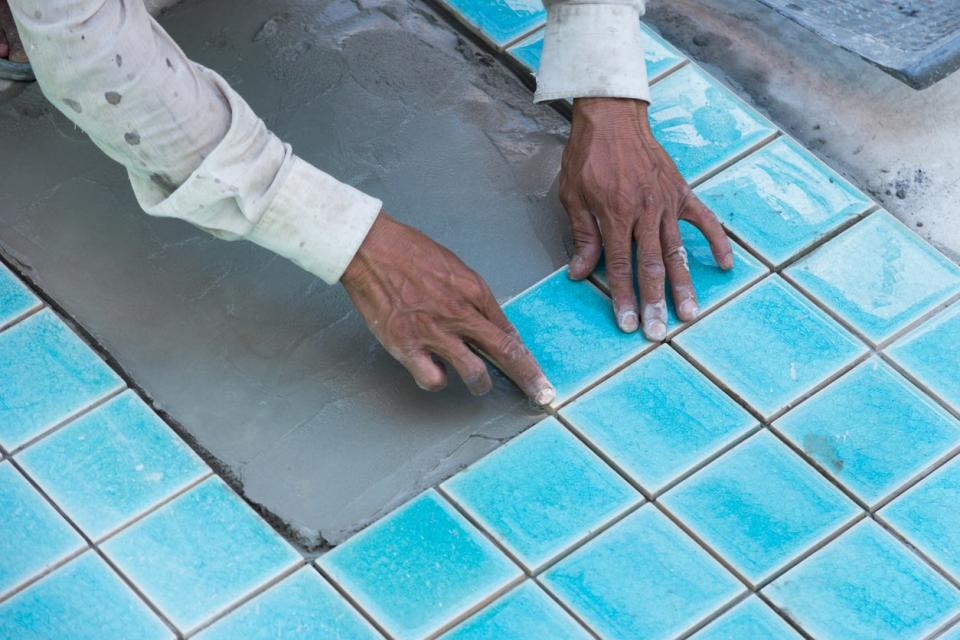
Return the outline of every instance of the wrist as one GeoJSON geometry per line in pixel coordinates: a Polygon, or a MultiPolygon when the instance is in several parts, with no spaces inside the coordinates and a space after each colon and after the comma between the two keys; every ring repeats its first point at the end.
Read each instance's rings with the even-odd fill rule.
{"type": "Polygon", "coordinates": [[[360,246],[339,280],[347,288],[359,287],[375,271],[378,260],[377,256],[383,254],[383,248],[393,235],[392,228],[399,224],[381,209],[360,246]]]}
{"type": "Polygon", "coordinates": [[[640,99],[605,97],[574,98],[573,111],[573,127],[587,126],[596,133],[623,134],[624,130],[639,131],[646,134],[650,133],[648,114],[649,103],[640,99]]]}

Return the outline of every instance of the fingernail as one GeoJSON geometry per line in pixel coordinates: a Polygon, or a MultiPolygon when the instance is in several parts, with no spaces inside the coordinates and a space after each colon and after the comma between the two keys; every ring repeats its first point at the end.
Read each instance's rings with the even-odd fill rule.
{"type": "Polygon", "coordinates": [[[619,313],[617,320],[619,328],[623,331],[628,333],[636,331],[639,325],[637,313],[632,310],[624,310],[619,313]]]}
{"type": "Polygon", "coordinates": [[[681,318],[688,320],[692,320],[696,318],[699,313],[699,306],[692,298],[688,298],[681,303],[678,311],[681,318]]]}
{"type": "Polygon", "coordinates": [[[665,338],[666,334],[666,327],[665,323],[657,319],[644,323],[644,333],[648,339],[659,342],[665,338]]]}
{"type": "Polygon", "coordinates": [[[724,269],[729,269],[733,267],[733,256],[731,252],[722,257],[720,266],[724,269]]]}
{"type": "Polygon", "coordinates": [[[571,275],[575,272],[579,272],[583,264],[583,260],[582,256],[576,255],[571,259],[569,264],[568,271],[568,275],[571,275]]]}
{"type": "Polygon", "coordinates": [[[548,387],[539,391],[536,395],[534,399],[537,404],[541,406],[549,405],[556,397],[556,392],[552,387],[548,387]]]}

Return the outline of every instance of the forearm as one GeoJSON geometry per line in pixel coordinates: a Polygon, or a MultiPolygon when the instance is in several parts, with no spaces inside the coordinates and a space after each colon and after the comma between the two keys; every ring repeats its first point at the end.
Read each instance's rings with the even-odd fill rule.
{"type": "Polygon", "coordinates": [[[125,166],[140,204],[149,214],[181,218],[226,239],[246,238],[289,258],[329,282],[335,282],[350,261],[380,209],[380,202],[336,180],[293,155],[290,147],[272,134],[246,103],[220,76],[188,59],[167,33],[147,14],[142,0],[9,0],[39,82],[50,101],[80,127],[108,155],[125,166]]]}

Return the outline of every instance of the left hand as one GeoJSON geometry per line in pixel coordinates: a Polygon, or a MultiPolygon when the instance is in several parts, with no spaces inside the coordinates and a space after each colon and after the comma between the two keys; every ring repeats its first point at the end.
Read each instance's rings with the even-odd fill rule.
{"type": "Polygon", "coordinates": [[[625,332],[636,331],[642,319],[643,332],[649,340],[662,341],[668,329],[664,277],[668,278],[677,315],[683,322],[695,319],[699,310],[677,222],[682,219],[694,224],[708,239],[716,262],[723,270],[733,268],[731,246],[717,217],[697,199],[665,150],[655,139],[649,125],[646,101],[612,98],[577,98],[574,102],[571,134],[563,155],[560,179],[560,197],[570,219],[576,250],[568,268],[571,279],[585,279],[595,268],[603,252],[617,325],[625,332]],[[640,294],[640,314],[634,290],[633,246],[637,246],[636,276],[640,294]]]}

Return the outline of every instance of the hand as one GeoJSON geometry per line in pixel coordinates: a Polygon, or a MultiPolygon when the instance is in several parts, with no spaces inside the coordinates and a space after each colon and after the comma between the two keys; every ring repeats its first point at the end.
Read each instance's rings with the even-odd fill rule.
{"type": "Polygon", "coordinates": [[[7,0],[0,0],[0,59],[6,59],[11,62],[22,63],[29,62],[18,33],[17,28],[8,5],[7,0]]]}
{"type": "Polygon", "coordinates": [[[547,405],[556,397],[554,390],[504,314],[486,283],[452,253],[413,228],[398,223],[382,211],[340,280],[370,329],[391,355],[407,368],[421,388],[436,392],[446,386],[446,370],[433,356],[441,358],[453,366],[473,394],[482,395],[491,389],[492,383],[485,364],[467,345],[473,345],[490,357],[536,404],[547,405]]]}
{"type": "Polygon", "coordinates": [[[683,321],[691,320],[700,313],[677,223],[680,218],[694,224],[709,241],[716,263],[725,271],[734,265],[729,242],[716,216],[696,198],[667,153],[652,136],[647,115],[647,103],[639,100],[608,98],[577,98],[574,103],[571,133],[563,157],[560,179],[560,197],[569,217],[576,250],[568,268],[571,279],[584,279],[595,269],[602,251],[606,255],[606,269],[618,326],[625,332],[636,331],[641,317],[644,334],[649,340],[662,341],[666,333],[667,314],[664,291],[665,275],[669,280],[677,316],[683,321]],[[637,245],[637,279],[639,286],[641,311],[638,317],[634,287],[633,244],[637,245]]]}

